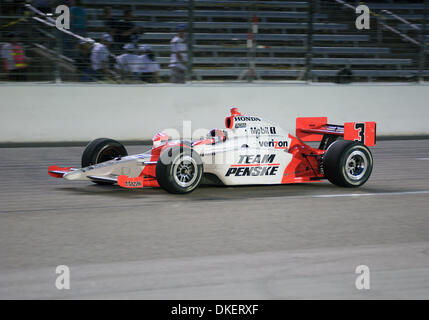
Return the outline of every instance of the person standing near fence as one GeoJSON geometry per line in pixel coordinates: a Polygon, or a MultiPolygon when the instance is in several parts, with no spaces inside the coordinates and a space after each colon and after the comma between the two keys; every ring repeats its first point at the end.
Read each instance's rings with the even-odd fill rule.
{"type": "Polygon", "coordinates": [[[26,75],[27,63],[28,59],[25,55],[23,48],[18,43],[18,39],[16,33],[7,33],[8,42],[3,45],[1,49],[1,57],[3,61],[4,68],[8,76],[8,81],[26,81],[26,75]]]}
{"type": "Polygon", "coordinates": [[[169,66],[171,69],[171,83],[185,83],[186,70],[187,58],[187,46],[185,40],[185,32],[186,26],[183,24],[176,26],[175,30],[177,33],[170,42],[171,50],[170,62],[169,66]]]}
{"type": "Polygon", "coordinates": [[[74,0],[73,5],[70,9],[70,13],[71,17],[70,22],[70,27],[72,32],[77,34],[83,37],[86,37],[87,33],[87,14],[86,10],[82,7],[81,2],[81,0],[74,0]]]}
{"type": "Polygon", "coordinates": [[[141,61],[141,71],[140,69],[141,77],[141,81],[149,83],[154,83],[159,82],[159,77],[158,73],[160,69],[159,63],[156,61],[156,57],[153,51],[151,46],[148,44],[140,45],[139,49],[140,53],[142,53],[139,57],[141,61]]]}
{"type": "Polygon", "coordinates": [[[124,13],[123,19],[119,21],[116,25],[115,42],[122,46],[128,43],[133,43],[137,42],[139,36],[142,32],[141,28],[133,22],[134,19],[133,14],[131,9],[126,9],[124,13]]]}
{"type": "Polygon", "coordinates": [[[140,71],[142,66],[142,63],[139,56],[135,53],[136,49],[133,43],[129,43],[122,46],[125,52],[116,58],[116,62],[115,67],[120,73],[123,80],[138,80],[140,71]]]}
{"type": "Polygon", "coordinates": [[[96,80],[103,80],[109,71],[109,58],[110,54],[109,47],[113,40],[111,36],[107,33],[102,36],[101,43],[94,43],[91,54],[91,66],[96,80]]]}
{"type": "Polygon", "coordinates": [[[76,47],[76,55],[75,64],[76,68],[79,72],[79,82],[86,82],[90,81],[90,77],[92,73],[91,68],[91,56],[92,48],[94,44],[94,40],[81,40],[76,47]]]}
{"type": "MultiPolygon", "coordinates": [[[[112,8],[110,7],[105,7],[104,10],[103,22],[104,28],[103,28],[105,32],[110,34],[114,40],[117,38],[118,28],[118,26],[119,22],[117,18],[112,15],[112,8]]],[[[118,54],[121,50],[121,44],[117,43],[114,41],[112,44],[110,49],[113,54],[118,54]]]]}

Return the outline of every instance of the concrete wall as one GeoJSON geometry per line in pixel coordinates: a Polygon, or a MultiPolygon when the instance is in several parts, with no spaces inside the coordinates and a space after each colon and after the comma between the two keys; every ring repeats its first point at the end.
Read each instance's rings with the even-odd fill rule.
{"type": "Polygon", "coordinates": [[[242,84],[220,85],[162,85],[158,86],[116,85],[5,85],[0,85],[0,142],[35,142],[86,141],[98,137],[109,137],[121,140],[151,139],[154,133],[164,128],[181,128],[182,120],[192,120],[192,129],[224,127],[224,119],[229,113],[229,106],[238,106],[241,112],[259,116],[275,121],[284,128],[294,130],[295,118],[299,116],[328,116],[329,122],[341,124],[346,121],[368,121],[373,120],[377,122],[378,135],[410,135],[429,134],[429,86],[425,85],[277,85],[264,86],[242,84]]]}

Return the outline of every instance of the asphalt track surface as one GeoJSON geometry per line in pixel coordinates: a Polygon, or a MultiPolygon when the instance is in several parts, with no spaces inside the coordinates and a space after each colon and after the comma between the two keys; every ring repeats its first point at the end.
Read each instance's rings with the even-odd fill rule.
{"type": "MultiPolygon", "coordinates": [[[[30,148],[0,148],[0,299],[91,299],[95,298],[144,299],[377,299],[429,299],[429,140],[380,141],[373,151],[375,162],[374,172],[367,184],[359,189],[342,189],[325,182],[310,184],[275,186],[219,187],[203,186],[190,195],[171,195],[160,189],[128,190],[115,186],[98,186],[84,182],[72,182],[49,177],[46,170],[50,164],[79,166],[82,147],[30,148]],[[57,291],[55,267],[66,264],[71,270],[71,289],[57,291]],[[368,265],[370,272],[370,290],[356,290],[357,265],[368,265]]],[[[135,154],[147,148],[132,145],[128,151],[135,154]]]]}

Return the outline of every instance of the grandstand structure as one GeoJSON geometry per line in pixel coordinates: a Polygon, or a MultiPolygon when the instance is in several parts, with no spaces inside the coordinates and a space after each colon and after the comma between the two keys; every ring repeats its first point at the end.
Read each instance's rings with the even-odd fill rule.
{"type": "MultiPolygon", "coordinates": [[[[354,7],[365,2],[329,0],[290,1],[286,0],[221,0],[217,1],[201,0],[81,0],[88,16],[87,36],[96,40],[104,33],[103,11],[106,6],[111,6],[113,16],[120,18],[126,9],[132,8],[135,23],[143,28],[144,33],[139,36],[139,44],[152,44],[161,66],[161,76],[167,81],[169,74],[170,41],[174,35],[174,26],[185,23],[189,28],[189,50],[191,54],[189,78],[197,81],[254,80],[299,80],[335,82],[341,69],[351,69],[353,81],[412,81],[427,80],[429,76],[428,51],[426,43],[429,39],[427,24],[429,17],[428,1],[372,1],[367,4],[371,10],[369,30],[358,30],[355,25],[357,16],[354,7]]],[[[32,47],[44,56],[60,54],[55,48],[55,41],[33,42],[32,47]]],[[[62,54],[59,62],[64,70],[73,73],[73,62],[62,54]]]]}

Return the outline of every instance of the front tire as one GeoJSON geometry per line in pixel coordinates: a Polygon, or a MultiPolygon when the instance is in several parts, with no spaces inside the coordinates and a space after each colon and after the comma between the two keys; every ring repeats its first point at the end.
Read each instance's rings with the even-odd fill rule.
{"type": "Polygon", "coordinates": [[[344,187],[358,187],[364,184],[369,178],[373,168],[373,158],[370,150],[366,146],[359,142],[344,140],[339,140],[332,143],[326,151],[323,160],[323,168],[325,176],[330,182],[336,185],[344,187]]]}
{"type": "Polygon", "coordinates": [[[162,152],[156,166],[156,177],[160,186],[167,191],[174,194],[182,194],[189,193],[195,190],[201,182],[203,174],[203,165],[199,154],[190,148],[179,146],[177,147],[172,147],[167,149],[162,152]]]}
{"type": "MultiPolygon", "coordinates": [[[[119,142],[115,140],[106,138],[100,138],[91,141],[86,147],[82,155],[81,164],[82,168],[114,159],[115,158],[126,156],[128,155],[126,148],[119,142]]],[[[114,183],[106,182],[94,182],[101,185],[108,185],[114,183]]]]}

